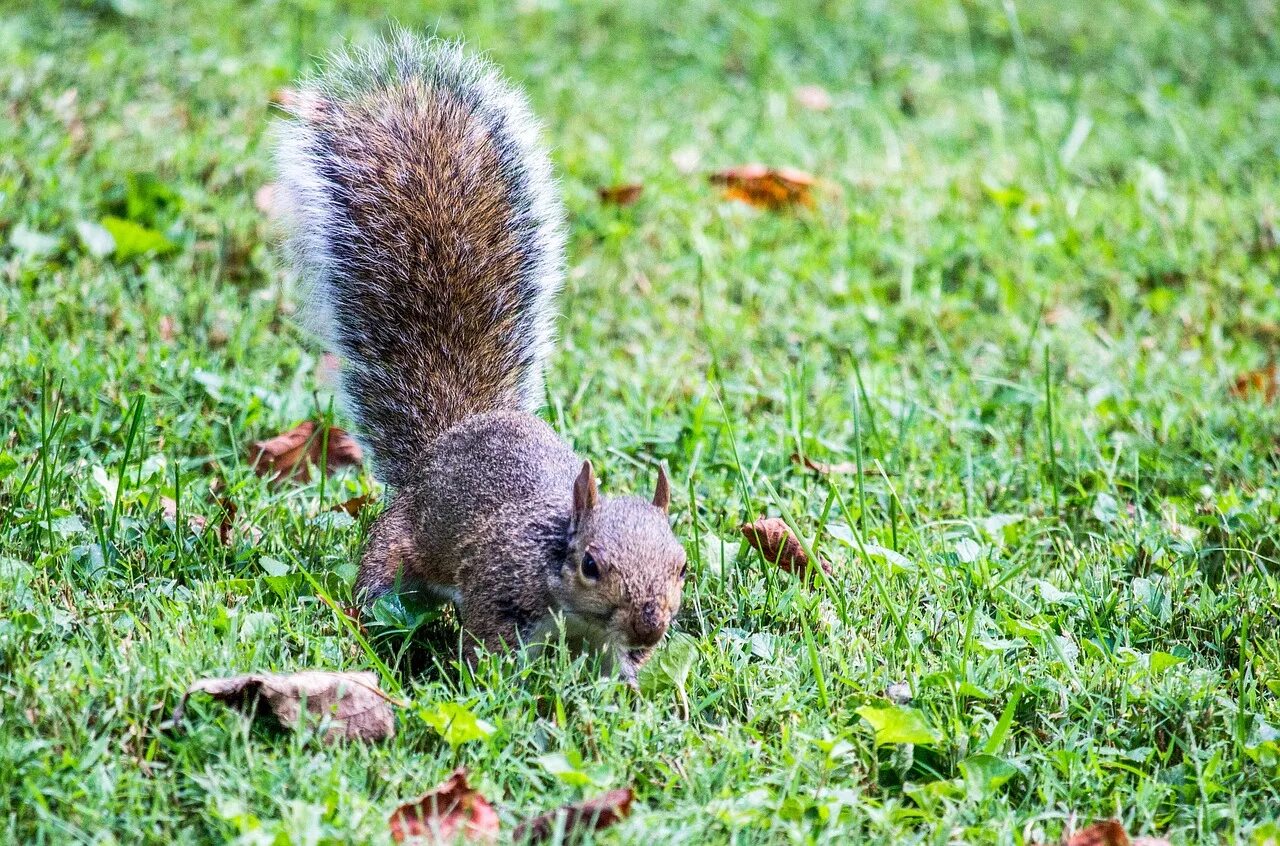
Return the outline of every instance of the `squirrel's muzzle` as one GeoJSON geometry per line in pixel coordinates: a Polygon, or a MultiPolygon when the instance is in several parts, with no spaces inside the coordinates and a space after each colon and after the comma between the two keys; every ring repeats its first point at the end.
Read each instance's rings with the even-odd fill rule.
{"type": "Polygon", "coordinates": [[[652,646],[657,644],[665,634],[668,626],[668,617],[665,607],[655,601],[649,601],[637,609],[631,624],[629,633],[633,646],[652,646]]]}

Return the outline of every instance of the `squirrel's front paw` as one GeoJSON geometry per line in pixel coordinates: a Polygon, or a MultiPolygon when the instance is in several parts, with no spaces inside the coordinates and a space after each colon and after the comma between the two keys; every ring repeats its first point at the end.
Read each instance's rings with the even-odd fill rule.
{"type": "Polygon", "coordinates": [[[617,659],[617,669],[620,676],[633,690],[639,692],[638,671],[649,658],[652,652],[652,648],[641,648],[643,649],[620,650],[617,659]]]}

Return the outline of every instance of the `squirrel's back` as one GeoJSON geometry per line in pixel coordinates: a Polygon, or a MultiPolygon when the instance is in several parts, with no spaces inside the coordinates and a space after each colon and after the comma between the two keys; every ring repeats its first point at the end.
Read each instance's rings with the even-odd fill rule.
{"type": "Polygon", "coordinates": [[[290,232],[289,252],[310,287],[312,310],[331,347],[343,358],[343,393],[384,482],[403,487],[428,446],[444,430],[473,415],[504,409],[535,410],[542,400],[542,365],[551,341],[554,297],[563,275],[562,216],[546,151],[537,143],[538,126],[524,100],[488,62],[465,56],[460,46],[398,32],[374,47],[340,54],[298,94],[279,133],[279,184],[290,232]]]}

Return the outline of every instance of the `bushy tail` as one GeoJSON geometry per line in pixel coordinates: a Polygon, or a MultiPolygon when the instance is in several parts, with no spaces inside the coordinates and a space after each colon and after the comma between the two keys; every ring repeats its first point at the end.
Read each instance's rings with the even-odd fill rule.
{"type": "Polygon", "coordinates": [[[342,358],[345,401],[373,455],[377,477],[394,487],[406,484],[425,448],[439,432],[473,414],[502,409],[537,409],[542,400],[542,366],[551,342],[554,297],[563,276],[563,220],[547,153],[537,140],[538,126],[524,99],[487,61],[465,56],[460,45],[395,33],[378,45],[339,54],[285,106],[292,114],[278,130],[278,191],[290,231],[288,251],[309,286],[312,311],[327,342],[342,358]]]}

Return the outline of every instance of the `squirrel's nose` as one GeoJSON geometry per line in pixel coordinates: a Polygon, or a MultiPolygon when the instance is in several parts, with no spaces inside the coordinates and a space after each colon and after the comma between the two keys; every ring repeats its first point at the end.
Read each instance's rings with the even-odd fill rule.
{"type": "Polygon", "coordinates": [[[667,622],[665,610],[657,601],[648,601],[638,608],[633,620],[631,636],[636,645],[649,646],[657,644],[662,638],[667,628],[667,622]]]}

